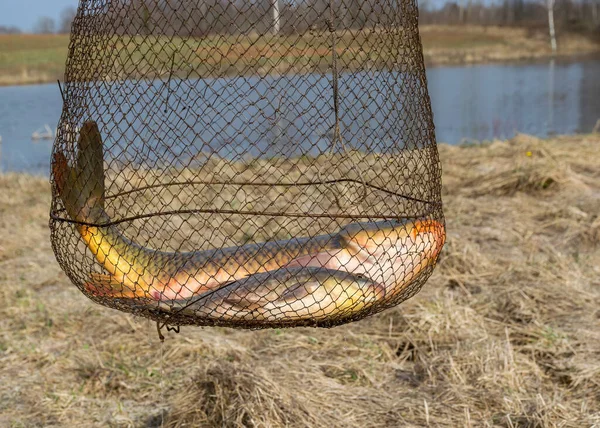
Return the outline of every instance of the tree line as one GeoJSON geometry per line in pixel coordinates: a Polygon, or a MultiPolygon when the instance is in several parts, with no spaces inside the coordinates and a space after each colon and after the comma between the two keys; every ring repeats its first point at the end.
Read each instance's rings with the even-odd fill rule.
{"type": "MultiPolygon", "coordinates": [[[[210,34],[228,33],[233,34],[275,32],[285,34],[302,33],[312,29],[323,30],[331,28],[330,3],[335,11],[334,26],[338,29],[350,29],[388,25],[394,23],[405,23],[406,5],[402,4],[403,0],[123,0],[116,2],[107,2],[104,13],[111,22],[111,28],[116,23],[118,32],[125,33],[173,35],[201,37],[210,34]]],[[[549,12],[553,13],[554,25],[561,30],[588,31],[600,34],[600,0],[451,0],[441,3],[431,0],[421,0],[419,6],[419,22],[423,24],[439,24],[454,25],[461,24],[541,27],[548,25],[549,12]]],[[[68,33],[76,13],[75,8],[67,8],[62,12],[58,22],[48,17],[40,17],[34,29],[35,33],[68,33]]],[[[0,32],[18,32],[15,27],[0,27],[0,32]]]]}
{"type": "Polygon", "coordinates": [[[592,31],[600,34],[600,0],[504,0],[493,2],[487,2],[483,0],[452,0],[447,2],[441,7],[435,7],[431,0],[421,0],[420,9],[420,22],[426,24],[466,24],[489,25],[525,26],[532,27],[548,25],[548,12],[550,8],[554,13],[556,26],[564,30],[577,31],[592,31]]]}
{"type": "MultiPolygon", "coordinates": [[[[52,34],[56,33],[61,34],[66,34],[70,33],[72,22],[76,15],[76,9],[73,7],[68,7],[63,10],[60,15],[58,21],[48,16],[43,16],[39,17],[33,27],[33,32],[39,34],[52,34]]],[[[0,25],[0,34],[19,34],[23,32],[23,30],[15,26],[6,26],[0,25]]]]}
{"type": "MultiPolygon", "coordinates": [[[[250,32],[267,33],[276,30],[285,34],[300,33],[310,29],[326,29],[330,24],[330,3],[334,6],[336,28],[357,28],[383,26],[393,23],[406,23],[403,16],[412,1],[394,0],[129,0],[125,2],[117,2],[124,24],[124,31],[157,32],[199,36],[209,33],[243,33],[250,32]]],[[[577,31],[593,31],[600,34],[600,0],[448,0],[443,3],[435,0],[419,0],[419,21],[423,24],[460,24],[526,26],[547,26],[549,8],[555,17],[554,22],[559,29],[577,31]]]]}
{"type": "MultiPolygon", "coordinates": [[[[286,34],[301,33],[311,29],[328,29],[331,25],[330,0],[128,0],[130,1],[115,3],[113,11],[108,8],[107,12],[118,18],[112,22],[121,23],[121,31],[128,32],[160,34],[177,34],[183,36],[202,36],[215,33],[265,33],[274,32],[286,34]]],[[[335,27],[340,28],[360,28],[372,25],[387,25],[397,20],[400,9],[399,0],[331,0],[334,4],[335,16],[335,27]]]]}

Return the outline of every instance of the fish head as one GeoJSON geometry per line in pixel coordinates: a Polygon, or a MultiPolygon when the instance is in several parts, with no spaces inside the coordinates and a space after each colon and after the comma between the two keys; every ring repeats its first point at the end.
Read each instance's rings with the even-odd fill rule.
{"type": "Polygon", "coordinates": [[[384,299],[386,292],[385,287],[365,276],[351,274],[347,272],[316,268],[312,270],[311,278],[305,282],[289,289],[287,294],[274,303],[283,311],[294,312],[299,315],[303,314],[313,319],[320,319],[329,318],[333,319],[350,317],[364,309],[370,307],[376,302],[384,299]]]}
{"type": "Polygon", "coordinates": [[[343,306],[350,306],[363,305],[384,297],[386,291],[382,286],[365,275],[359,274],[354,274],[342,271],[323,269],[319,269],[315,271],[312,281],[308,282],[308,290],[315,294],[327,295],[343,306]],[[313,289],[309,288],[312,283],[313,289]]]}
{"type": "Polygon", "coordinates": [[[396,221],[390,221],[352,224],[343,229],[340,235],[342,245],[355,255],[362,253],[367,254],[374,259],[384,255],[391,258],[399,257],[406,254],[419,253],[429,258],[436,259],[444,245],[446,237],[444,225],[440,222],[430,219],[417,219],[400,222],[396,221]]]}
{"type": "Polygon", "coordinates": [[[436,260],[440,253],[446,241],[445,225],[439,221],[428,219],[413,221],[408,229],[408,241],[413,244],[413,248],[412,252],[422,253],[427,258],[436,260]]]}

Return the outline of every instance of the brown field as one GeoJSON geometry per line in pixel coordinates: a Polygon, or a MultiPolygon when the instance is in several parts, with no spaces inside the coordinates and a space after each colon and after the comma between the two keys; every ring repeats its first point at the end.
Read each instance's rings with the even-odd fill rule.
{"type": "Polygon", "coordinates": [[[420,294],[396,308],[360,322],[329,330],[304,329],[249,332],[217,328],[184,328],[180,334],[169,333],[162,347],[153,324],[90,303],[66,278],[53,258],[48,235],[49,187],[45,180],[24,175],[0,175],[0,338],[0,426],[13,427],[152,427],[157,426],[182,427],[392,427],[404,426],[533,427],[590,427],[600,425],[600,160],[598,135],[561,137],[546,141],[522,135],[510,141],[469,147],[439,146],[444,169],[444,195],[449,239],[436,272],[420,294]]]}
{"type": "Polygon", "coordinates": [[[7,85],[41,83],[55,81],[63,76],[69,40],[69,36],[63,35],[0,35],[0,85],[7,85]]]}
{"type": "MultiPolygon", "coordinates": [[[[126,46],[116,42],[110,49],[118,49],[121,53],[119,62],[135,63],[139,71],[143,73],[145,64],[156,74],[156,63],[169,69],[174,51],[182,58],[180,68],[174,72],[189,76],[202,76],[215,71],[215,65],[222,64],[224,73],[259,72],[295,72],[297,68],[318,70],[328,68],[331,62],[331,53],[329,49],[317,48],[329,44],[328,34],[307,34],[299,36],[286,36],[279,39],[277,49],[270,45],[272,41],[269,36],[256,40],[256,36],[248,36],[241,41],[231,36],[211,36],[188,45],[181,39],[150,38],[141,45],[138,37],[131,37],[126,46]]],[[[468,26],[423,26],[420,30],[423,42],[425,60],[428,65],[457,64],[538,59],[551,56],[547,32],[516,28],[468,26]]],[[[52,82],[63,78],[69,37],[64,35],[0,35],[0,85],[5,85],[52,82]]],[[[379,43],[378,38],[371,38],[369,42],[372,46],[366,45],[364,38],[351,32],[342,32],[337,50],[343,68],[352,69],[366,63],[372,66],[386,66],[394,53],[380,51],[374,43],[379,43]]],[[[600,44],[582,35],[576,34],[559,34],[559,57],[600,52],[600,44]]]]}
{"type": "MultiPolygon", "coordinates": [[[[467,26],[422,26],[420,30],[424,49],[425,62],[430,65],[461,64],[533,60],[552,57],[548,32],[524,28],[467,26]]],[[[580,34],[563,33],[558,35],[558,56],[563,57],[600,52],[600,43],[580,34]]]]}

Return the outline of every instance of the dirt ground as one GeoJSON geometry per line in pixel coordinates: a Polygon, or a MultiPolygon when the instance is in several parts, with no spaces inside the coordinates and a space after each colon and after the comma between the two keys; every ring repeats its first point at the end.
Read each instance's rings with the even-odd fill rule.
{"type": "Polygon", "coordinates": [[[5,427],[198,427],[397,427],[401,426],[578,427],[600,426],[600,135],[572,136],[543,141],[521,134],[510,141],[463,147],[439,146],[444,170],[444,198],[449,239],[434,275],[417,296],[396,308],[360,322],[329,330],[305,329],[248,332],[217,328],[183,328],[180,334],[170,333],[161,347],[154,324],[91,303],[69,282],[56,263],[49,242],[48,217],[50,197],[47,180],[24,175],[0,175],[0,335],[0,426],[5,427]]]}

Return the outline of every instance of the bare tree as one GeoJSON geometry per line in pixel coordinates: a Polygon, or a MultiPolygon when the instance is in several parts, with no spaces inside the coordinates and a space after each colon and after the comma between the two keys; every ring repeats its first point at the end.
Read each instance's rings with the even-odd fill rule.
{"type": "Polygon", "coordinates": [[[60,21],[58,32],[62,34],[66,34],[70,33],[72,23],[76,15],[76,8],[72,7],[67,7],[61,12],[60,21]]]}
{"type": "Polygon", "coordinates": [[[273,18],[273,33],[277,35],[280,31],[281,22],[280,19],[280,13],[279,0],[272,0],[273,18]]]}
{"type": "Polygon", "coordinates": [[[34,32],[40,34],[50,34],[55,32],[55,22],[52,18],[45,16],[40,17],[34,26],[34,32]]]}
{"type": "MultiPolygon", "coordinates": [[[[399,19],[402,12],[399,0],[380,0],[376,1],[354,0],[119,0],[116,15],[120,31],[131,34],[158,34],[202,37],[211,34],[239,34],[260,33],[287,34],[302,33],[311,28],[322,30],[328,28],[329,8],[332,1],[337,14],[335,22],[338,28],[366,28],[391,25],[399,19]]],[[[442,24],[516,25],[536,29],[547,25],[552,50],[557,51],[557,34],[561,31],[600,31],[600,0],[421,0],[420,23],[442,24]]],[[[66,32],[70,13],[65,11],[59,25],[59,31],[66,32]]],[[[45,29],[37,28],[37,32],[48,32],[48,26],[44,24],[45,29]]]]}
{"type": "Polygon", "coordinates": [[[19,34],[22,32],[21,31],[18,27],[10,26],[6,26],[0,25],[0,34],[19,34]]]}
{"type": "Polygon", "coordinates": [[[555,27],[554,16],[555,0],[546,0],[546,5],[548,16],[548,20],[550,39],[551,46],[553,54],[556,54],[557,48],[556,36],[555,27]]]}

